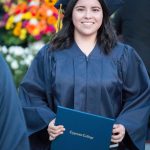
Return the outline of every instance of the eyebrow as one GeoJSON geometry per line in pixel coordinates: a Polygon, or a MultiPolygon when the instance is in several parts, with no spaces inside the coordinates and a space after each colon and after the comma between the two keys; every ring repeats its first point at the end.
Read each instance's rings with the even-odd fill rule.
{"type": "MultiPolygon", "coordinates": [[[[96,6],[92,6],[92,8],[102,9],[102,7],[96,6]]],[[[77,6],[74,8],[85,8],[85,6],[77,6]]]]}

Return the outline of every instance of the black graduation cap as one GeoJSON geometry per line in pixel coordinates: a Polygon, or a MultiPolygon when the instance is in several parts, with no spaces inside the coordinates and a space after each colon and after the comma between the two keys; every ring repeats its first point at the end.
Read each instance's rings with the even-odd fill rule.
{"type": "Polygon", "coordinates": [[[61,3],[63,5],[61,6],[65,9],[69,1],[70,0],[59,0],[55,5],[56,8],[59,8],[60,6],[61,3]]]}
{"type": "MultiPolygon", "coordinates": [[[[125,0],[104,0],[104,1],[106,4],[108,8],[110,14],[111,14],[116,11],[119,7],[123,5],[124,1],[125,0]]],[[[65,9],[69,1],[70,0],[60,0],[56,3],[55,7],[57,8],[60,8],[60,4],[62,4],[63,9],[65,9]]]]}

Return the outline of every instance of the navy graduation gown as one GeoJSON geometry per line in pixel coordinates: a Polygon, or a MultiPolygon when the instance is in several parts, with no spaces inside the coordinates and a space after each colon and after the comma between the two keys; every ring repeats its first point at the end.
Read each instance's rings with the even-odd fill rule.
{"type": "Polygon", "coordinates": [[[0,150],[29,150],[29,145],[27,131],[23,114],[21,107],[20,102],[18,99],[16,90],[12,79],[11,74],[7,65],[1,55],[0,56],[0,150]]]}
{"type": "Polygon", "coordinates": [[[134,147],[136,146],[138,150],[144,150],[144,144],[148,118],[150,109],[150,87],[149,78],[143,63],[133,48],[126,45],[118,43],[109,55],[104,55],[101,49],[97,44],[88,57],[87,58],[75,43],[74,43],[70,48],[62,50],[51,51],[49,46],[47,45],[39,52],[33,61],[19,88],[19,93],[27,124],[32,149],[48,149],[50,143],[48,139],[47,127],[50,121],[55,118],[56,109],[58,105],[83,111],[116,119],[116,122],[124,125],[128,133],[124,140],[125,144],[130,141],[130,145],[134,147]]]}

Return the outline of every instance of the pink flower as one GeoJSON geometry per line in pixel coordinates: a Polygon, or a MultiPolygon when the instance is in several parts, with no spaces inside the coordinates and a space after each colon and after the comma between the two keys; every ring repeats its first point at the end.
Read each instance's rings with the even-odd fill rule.
{"type": "Polygon", "coordinates": [[[25,21],[27,20],[23,21],[22,27],[25,28],[26,28],[26,27],[29,22],[30,21],[25,21]]]}
{"type": "Polygon", "coordinates": [[[41,40],[42,36],[40,35],[36,35],[38,36],[34,36],[35,40],[38,40],[36,41],[41,40]]]}

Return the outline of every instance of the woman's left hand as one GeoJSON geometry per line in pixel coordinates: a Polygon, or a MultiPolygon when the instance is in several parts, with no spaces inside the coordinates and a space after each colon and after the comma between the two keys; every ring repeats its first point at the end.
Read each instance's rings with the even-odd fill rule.
{"type": "Polygon", "coordinates": [[[123,139],[125,135],[125,127],[121,124],[114,124],[112,132],[111,142],[116,143],[120,143],[123,139]]]}

